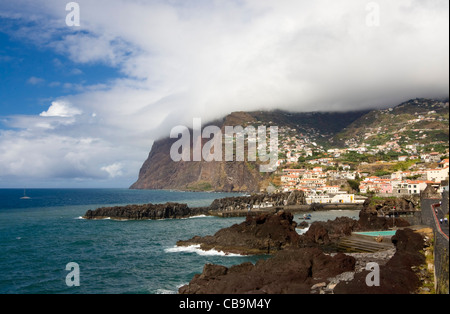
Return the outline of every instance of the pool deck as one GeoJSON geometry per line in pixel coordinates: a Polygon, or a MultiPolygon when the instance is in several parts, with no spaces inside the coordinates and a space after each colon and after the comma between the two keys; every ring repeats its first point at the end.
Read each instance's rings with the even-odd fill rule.
{"type": "MultiPolygon", "coordinates": [[[[350,236],[344,237],[339,241],[338,246],[339,249],[346,252],[372,253],[390,249],[395,248],[391,240],[393,235],[381,235],[381,237],[362,234],[355,232],[350,236]]],[[[427,226],[419,225],[414,226],[406,227],[415,231],[422,229],[427,228],[427,226]]],[[[395,230],[384,230],[387,231],[397,231],[395,230]]],[[[405,229],[403,228],[399,228],[396,230],[405,229]]]]}
{"type": "Polygon", "coordinates": [[[375,237],[371,236],[356,234],[351,234],[353,235],[341,238],[338,244],[338,248],[343,251],[347,252],[366,253],[372,253],[386,250],[394,248],[394,246],[390,240],[385,237],[384,236],[381,242],[375,241],[375,237]]]}

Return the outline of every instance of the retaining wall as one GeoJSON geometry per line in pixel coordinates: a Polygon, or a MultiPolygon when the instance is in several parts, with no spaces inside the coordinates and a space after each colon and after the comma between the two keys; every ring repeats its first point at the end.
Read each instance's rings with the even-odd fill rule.
{"type": "Polygon", "coordinates": [[[440,294],[449,294],[449,242],[448,238],[441,234],[434,215],[432,205],[437,203],[442,202],[441,208],[448,213],[448,193],[447,194],[447,202],[443,199],[421,199],[422,219],[422,223],[432,228],[435,236],[434,252],[435,272],[435,282],[436,292],[440,294]],[[442,206],[447,206],[446,209],[442,206]]]}

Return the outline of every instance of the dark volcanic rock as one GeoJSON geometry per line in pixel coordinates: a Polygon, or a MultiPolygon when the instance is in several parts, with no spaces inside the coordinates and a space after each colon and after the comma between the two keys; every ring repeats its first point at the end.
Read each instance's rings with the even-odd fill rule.
{"type": "Polygon", "coordinates": [[[295,205],[302,205],[306,204],[305,200],[305,196],[303,191],[295,191],[291,192],[287,192],[270,194],[262,193],[264,194],[254,194],[249,196],[235,197],[230,197],[219,199],[214,200],[210,206],[210,209],[214,211],[223,211],[244,210],[248,208],[249,205],[251,208],[263,206],[267,203],[269,203],[276,207],[276,206],[295,205]]]}
{"type": "Polygon", "coordinates": [[[327,281],[327,278],[333,277],[341,273],[354,270],[355,264],[355,258],[343,254],[339,254],[333,257],[326,255],[320,250],[316,248],[309,248],[305,249],[289,249],[277,252],[271,259],[257,261],[256,266],[249,262],[228,268],[216,265],[206,265],[202,274],[195,276],[189,284],[180,288],[178,293],[185,294],[241,294],[245,293],[272,294],[303,294],[310,293],[311,286],[319,282],[327,281]]]}
{"type": "Polygon", "coordinates": [[[396,217],[395,221],[387,215],[394,213],[393,208],[396,212],[403,211],[415,211],[415,205],[414,201],[406,198],[389,198],[378,200],[370,198],[365,201],[362,211],[360,211],[359,220],[360,229],[368,231],[373,230],[386,230],[394,226],[399,227],[407,227],[411,225],[404,219],[396,217]]]}
{"type": "Polygon", "coordinates": [[[207,213],[207,208],[189,208],[187,204],[171,203],[167,203],[165,204],[155,204],[133,205],[100,208],[95,210],[88,210],[82,218],[89,219],[103,219],[108,218],[120,220],[141,220],[152,219],[183,218],[207,213]]]}
{"type": "Polygon", "coordinates": [[[422,235],[413,231],[410,229],[406,229],[402,230],[398,230],[394,236],[392,237],[392,241],[396,248],[396,253],[392,259],[386,265],[392,267],[398,267],[409,268],[413,266],[417,266],[425,262],[424,256],[421,252],[424,247],[424,239],[422,235]]]}
{"type": "Polygon", "coordinates": [[[352,231],[353,231],[359,228],[358,221],[347,217],[339,217],[332,221],[322,222],[319,221],[312,223],[308,230],[305,234],[301,236],[300,241],[302,247],[309,246],[328,245],[336,242],[342,237],[351,235],[352,231]]]}
{"type": "Polygon", "coordinates": [[[392,258],[385,265],[380,267],[380,285],[369,287],[366,283],[366,278],[370,271],[364,271],[356,274],[352,281],[339,283],[334,289],[334,293],[339,294],[405,294],[414,293],[419,286],[420,282],[419,278],[412,268],[414,266],[418,266],[424,263],[425,259],[421,251],[424,245],[424,239],[420,234],[416,233],[410,229],[398,230],[392,240],[396,247],[396,252],[392,258]]]}
{"type": "Polygon", "coordinates": [[[300,237],[295,228],[297,224],[293,220],[293,214],[282,211],[276,213],[266,213],[254,216],[249,214],[243,223],[234,225],[228,228],[219,230],[214,236],[196,237],[186,241],[178,241],[176,245],[185,246],[200,244],[202,249],[207,250],[214,249],[230,253],[249,254],[273,253],[289,246],[296,246],[300,237]]]}
{"type": "Polygon", "coordinates": [[[299,225],[298,223],[298,228],[303,229],[304,229],[308,228],[309,224],[308,222],[304,221],[302,221],[299,225]]]}
{"type": "MultiPolygon", "coordinates": [[[[369,199],[365,202],[363,208],[360,212],[358,221],[352,219],[347,217],[337,217],[334,221],[320,222],[316,222],[312,223],[307,232],[301,236],[300,242],[300,246],[304,247],[319,246],[323,248],[327,246],[332,247],[334,243],[337,243],[341,237],[350,236],[353,231],[360,231],[387,230],[393,226],[393,219],[386,216],[388,215],[394,207],[398,211],[406,211],[415,209],[414,201],[404,198],[387,198],[378,200],[369,199]],[[382,218],[383,214],[387,217],[382,218]]],[[[395,227],[406,227],[410,225],[407,221],[401,218],[395,218],[395,227]]]]}
{"type": "MultiPolygon", "coordinates": [[[[178,241],[178,245],[187,246],[199,243],[204,250],[214,249],[232,253],[251,254],[272,253],[273,257],[266,260],[259,260],[256,264],[246,263],[228,268],[223,266],[207,264],[202,273],[195,276],[189,284],[180,288],[179,293],[186,294],[239,294],[243,293],[300,294],[317,293],[317,287],[323,287],[334,293],[366,294],[377,293],[385,294],[396,293],[412,293],[417,289],[420,280],[412,269],[425,261],[421,253],[424,243],[422,236],[409,229],[399,230],[392,239],[396,249],[394,256],[380,267],[380,277],[381,285],[377,287],[370,287],[365,283],[369,271],[355,272],[355,258],[341,253],[331,256],[323,253],[327,248],[331,248],[341,237],[350,235],[354,231],[370,230],[387,227],[386,218],[379,220],[378,211],[381,207],[373,207],[374,203],[367,203],[362,218],[358,221],[345,217],[340,217],[332,221],[313,223],[302,237],[295,230],[296,224],[291,213],[283,212],[261,214],[257,216],[248,215],[245,222],[220,230],[213,236],[195,237],[187,241],[178,241]],[[332,282],[333,278],[342,273],[347,280],[332,282]]],[[[385,207],[401,204],[402,200],[391,199],[383,203],[385,207]]],[[[230,199],[215,204],[223,204],[222,211],[235,202],[230,199]]]]}
{"type": "Polygon", "coordinates": [[[218,212],[227,212],[247,210],[256,207],[263,206],[269,203],[273,206],[288,205],[300,205],[304,204],[304,193],[300,191],[295,192],[272,194],[255,194],[250,196],[232,197],[214,200],[210,206],[198,208],[190,208],[185,204],[172,203],[160,204],[129,205],[125,206],[107,207],[87,211],[84,218],[89,219],[102,219],[106,218],[119,219],[133,219],[131,220],[149,219],[183,218],[196,215],[205,214],[210,214],[211,211],[218,212]]]}

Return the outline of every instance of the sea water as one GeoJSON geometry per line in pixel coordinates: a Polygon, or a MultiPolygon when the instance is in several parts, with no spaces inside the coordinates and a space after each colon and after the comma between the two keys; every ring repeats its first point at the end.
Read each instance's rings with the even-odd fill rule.
{"type": "MultiPolygon", "coordinates": [[[[183,248],[176,247],[176,241],[189,239],[196,235],[202,236],[214,234],[221,229],[243,221],[243,217],[225,218],[200,216],[185,219],[146,220],[142,221],[86,220],[81,218],[88,209],[129,204],[164,203],[168,201],[186,203],[190,206],[207,206],[215,199],[239,194],[165,191],[148,191],[121,189],[43,189],[27,190],[25,194],[32,199],[22,200],[24,190],[6,189],[0,191],[0,294],[53,294],[57,293],[70,294],[121,294],[125,293],[138,294],[176,293],[179,287],[189,282],[195,274],[201,273],[205,264],[210,263],[228,266],[250,261],[254,263],[265,256],[243,256],[214,251],[205,252],[194,246],[183,248]],[[66,279],[71,273],[65,267],[70,263],[76,263],[79,267],[79,286],[67,286],[66,279]]],[[[325,220],[344,215],[353,216],[355,211],[337,213],[313,213],[312,219],[325,220]]]]}

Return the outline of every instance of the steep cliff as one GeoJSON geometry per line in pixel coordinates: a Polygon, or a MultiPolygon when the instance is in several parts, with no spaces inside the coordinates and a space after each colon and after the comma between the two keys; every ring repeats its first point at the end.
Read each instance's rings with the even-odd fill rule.
{"type": "MultiPolygon", "coordinates": [[[[130,189],[167,189],[199,191],[250,192],[259,192],[267,188],[271,173],[260,172],[261,161],[248,161],[248,142],[245,143],[245,161],[225,161],[225,144],[223,144],[223,158],[219,161],[173,161],[170,155],[171,146],[179,139],[172,139],[168,137],[155,142],[147,160],[143,164],[137,182],[132,185],[130,189]]],[[[221,128],[222,134],[225,134],[225,126],[240,127],[254,126],[256,130],[260,126],[266,126],[268,130],[270,126],[287,127],[295,128],[305,138],[310,142],[330,139],[335,134],[367,112],[327,113],[291,113],[280,111],[269,112],[259,111],[257,112],[234,112],[223,119],[210,124],[221,128]]],[[[193,153],[193,140],[191,140],[191,160],[193,153]]],[[[202,139],[203,146],[210,139],[202,139]]],[[[193,131],[190,130],[191,139],[193,139],[193,131]]],[[[268,132],[267,142],[271,139],[268,132]]],[[[233,151],[234,157],[236,157],[236,151],[233,151]]]]}
{"type": "Polygon", "coordinates": [[[169,153],[171,146],[177,139],[164,139],[154,143],[152,150],[141,168],[138,181],[131,186],[131,189],[168,189],[198,191],[214,191],[237,192],[241,191],[252,192],[259,192],[264,182],[270,175],[266,173],[260,173],[257,168],[256,162],[238,162],[214,161],[210,162],[202,161],[184,161],[174,162],[171,158],[169,153]]]}

